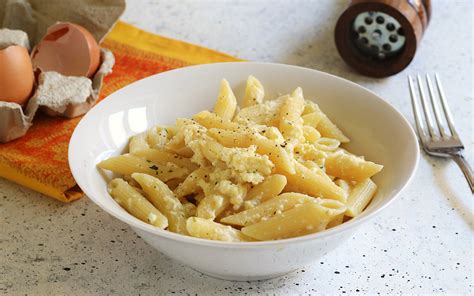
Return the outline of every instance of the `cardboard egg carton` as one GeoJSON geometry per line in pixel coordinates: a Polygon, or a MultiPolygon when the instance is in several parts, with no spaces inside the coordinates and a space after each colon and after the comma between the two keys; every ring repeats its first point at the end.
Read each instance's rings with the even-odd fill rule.
{"type": "MultiPolygon", "coordinates": [[[[84,27],[93,35],[97,42],[101,41],[114,25],[125,9],[125,0],[76,0],[72,1],[56,0],[7,0],[0,2],[0,31],[0,49],[13,45],[20,45],[29,49],[34,47],[46,33],[47,28],[59,21],[75,23],[84,27]]],[[[82,115],[88,111],[96,102],[105,76],[111,72],[115,61],[112,52],[101,47],[101,61],[98,69],[92,78],[65,76],[55,72],[39,72],[32,95],[25,106],[14,103],[0,101],[0,142],[8,142],[24,135],[32,124],[35,115],[39,109],[51,116],[62,116],[71,118],[82,115]]]]}

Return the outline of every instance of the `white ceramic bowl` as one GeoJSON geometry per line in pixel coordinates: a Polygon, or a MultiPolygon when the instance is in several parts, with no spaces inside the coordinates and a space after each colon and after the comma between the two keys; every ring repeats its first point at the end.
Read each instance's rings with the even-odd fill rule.
{"type": "Polygon", "coordinates": [[[179,69],[152,76],[134,83],[114,93],[89,111],[76,128],[70,142],[69,151],[69,163],[75,180],[88,197],[106,212],[126,223],[149,244],[169,257],[206,274],[219,278],[233,280],[256,280],[277,277],[309,264],[333,250],[352,236],[356,229],[366,223],[394,200],[407,185],[415,171],[419,155],[417,139],[408,122],[396,109],[372,92],[354,83],[319,71],[287,65],[260,63],[224,63],[195,66],[179,69]],[[251,74],[255,76],[264,84],[267,99],[280,94],[290,93],[297,85],[302,87],[306,99],[314,100],[352,140],[348,148],[355,153],[364,155],[369,159],[384,165],[383,171],[374,178],[379,188],[374,199],[361,216],[332,229],[315,234],[286,240],[249,243],[231,243],[211,241],[179,235],[153,227],[131,216],[110,197],[106,189],[110,175],[98,171],[96,164],[111,155],[116,155],[123,151],[129,137],[157,124],[172,124],[177,117],[188,117],[204,109],[211,109],[216,99],[220,80],[227,77],[238,97],[242,98],[246,78],[251,74]]]}

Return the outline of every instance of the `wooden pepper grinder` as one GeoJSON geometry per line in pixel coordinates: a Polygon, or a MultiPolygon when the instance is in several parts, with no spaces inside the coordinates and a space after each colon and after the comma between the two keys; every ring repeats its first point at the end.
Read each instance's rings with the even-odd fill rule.
{"type": "Polygon", "coordinates": [[[351,0],[349,6],[340,17],[336,25],[335,32],[336,45],[340,55],[348,64],[364,75],[375,77],[386,77],[402,71],[412,60],[430,20],[431,12],[431,0],[351,0]]]}

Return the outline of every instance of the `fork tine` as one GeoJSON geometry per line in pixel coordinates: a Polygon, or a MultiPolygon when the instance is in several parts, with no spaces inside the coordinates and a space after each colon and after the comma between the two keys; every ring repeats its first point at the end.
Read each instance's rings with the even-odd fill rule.
{"type": "Polygon", "coordinates": [[[454,127],[454,123],[453,122],[451,113],[444,93],[439,77],[437,73],[435,73],[435,78],[441,102],[447,121],[450,130],[453,137],[458,138],[459,138],[457,133],[454,127]]]}
{"type": "Polygon", "coordinates": [[[420,109],[418,105],[417,98],[413,84],[412,79],[412,78],[409,74],[408,79],[409,87],[410,91],[412,106],[413,111],[414,115],[415,123],[418,134],[422,142],[424,142],[426,134],[424,130],[420,109]]]}
{"type": "Polygon", "coordinates": [[[441,136],[445,138],[449,136],[448,135],[445,130],[442,121],[439,106],[436,100],[435,99],[435,95],[431,80],[429,75],[427,73],[426,75],[426,80],[431,101],[432,106],[435,114],[435,117],[441,136]]]}
{"type": "Polygon", "coordinates": [[[433,120],[431,116],[431,112],[430,112],[426,97],[422,83],[422,81],[420,75],[417,75],[417,79],[422,105],[423,110],[427,124],[430,136],[432,137],[436,137],[437,135],[434,130],[433,120]]]}

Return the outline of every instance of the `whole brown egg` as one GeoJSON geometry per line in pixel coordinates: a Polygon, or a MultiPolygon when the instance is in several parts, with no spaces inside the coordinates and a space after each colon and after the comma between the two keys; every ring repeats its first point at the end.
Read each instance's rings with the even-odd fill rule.
{"type": "Polygon", "coordinates": [[[33,88],[34,80],[34,75],[31,61],[27,48],[20,46],[9,46],[1,50],[0,51],[0,101],[4,101],[17,103],[21,105],[25,104],[30,96],[33,88]]]}

